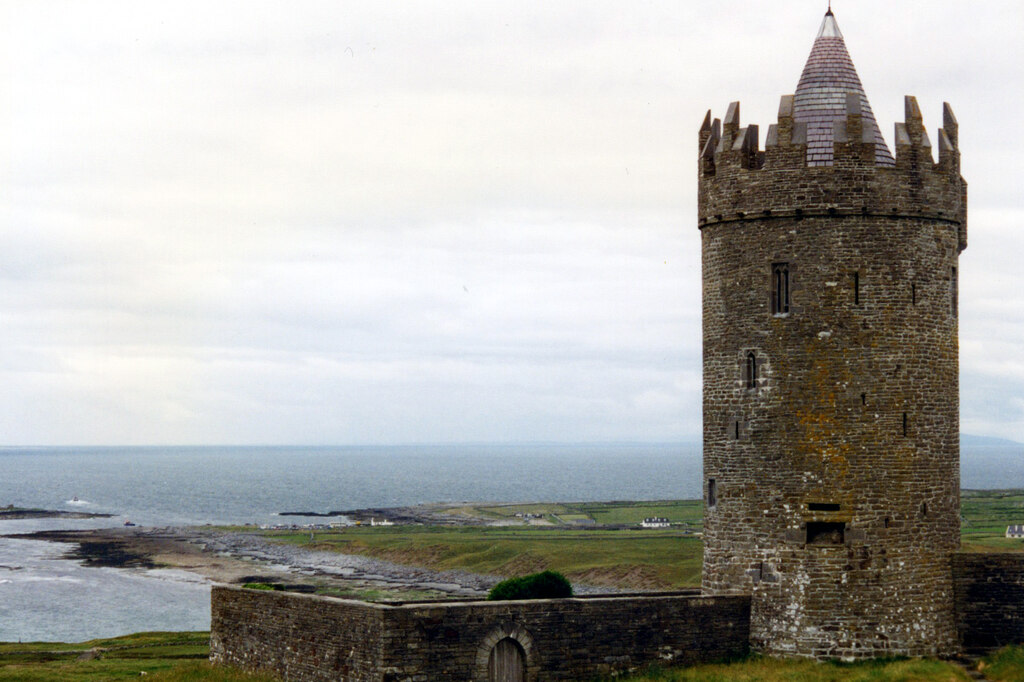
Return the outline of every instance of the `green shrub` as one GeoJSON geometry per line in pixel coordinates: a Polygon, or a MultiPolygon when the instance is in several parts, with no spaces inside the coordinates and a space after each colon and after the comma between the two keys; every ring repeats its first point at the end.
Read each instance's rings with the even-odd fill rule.
{"type": "Polygon", "coordinates": [[[247,589],[262,590],[279,591],[284,590],[282,586],[278,584],[259,582],[249,582],[243,584],[242,587],[247,589]]]}
{"type": "Polygon", "coordinates": [[[568,580],[560,573],[550,570],[525,576],[508,579],[497,584],[492,588],[488,595],[488,600],[509,600],[562,598],[572,596],[572,587],[568,580]]]}

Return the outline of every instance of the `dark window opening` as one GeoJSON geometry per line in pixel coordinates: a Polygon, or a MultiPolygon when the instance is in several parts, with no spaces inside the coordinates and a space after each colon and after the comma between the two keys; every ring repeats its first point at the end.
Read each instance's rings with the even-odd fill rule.
{"type": "Polygon", "coordinates": [[[827,545],[840,545],[844,544],[846,524],[841,522],[808,522],[806,529],[806,544],[827,545]]]}
{"type": "Polygon", "coordinates": [[[902,415],[902,434],[905,438],[908,434],[908,415],[905,411],[902,415]]]}
{"type": "Polygon", "coordinates": [[[813,502],[808,504],[808,509],[811,511],[841,511],[841,505],[837,503],[817,503],[813,502]]]}
{"type": "Polygon", "coordinates": [[[911,287],[912,299],[912,305],[916,305],[917,298],[916,293],[916,283],[912,283],[911,287]]]}
{"type": "Polygon", "coordinates": [[[920,513],[922,517],[927,517],[928,515],[928,507],[927,502],[922,502],[920,508],[920,513]]]}
{"type": "Polygon", "coordinates": [[[747,389],[755,389],[757,386],[757,360],[756,355],[753,351],[749,351],[746,356],[744,376],[745,385],[747,389]]]}
{"type": "Polygon", "coordinates": [[[953,267],[951,271],[951,283],[950,287],[951,301],[951,310],[953,317],[957,317],[958,313],[958,291],[957,268],[953,267]]]}
{"type": "Polygon", "coordinates": [[[790,310],[790,275],[788,263],[772,263],[772,279],[771,308],[773,314],[787,314],[790,310]]]}
{"type": "Polygon", "coordinates": [[[716,507],[717,501],[716,480],[712,478],[708,478],[707,497],[707,507],[712,508],[716,507]]]}
{"type": "Polygon", "coordinates": [[[738,440],[740,437],[740,423],[738,420],[733,422],[734,432],[734,439],[738,440]]]}
{"type": "Polygon", "coordinates": [[[860,281],[859,272],[853,272],[853,279],[854,301],[855,305],[860,305],[860,281]]]}
{"type": "Polygon", "coordinates": [[[866,393],[861,393],[860,396],[861,401],[862,405],[866,405],[866,393]]]}
{"type": "Polygon", "coordinates": [[[890,528],[892,524],[892,519],[889,515],[884,518],[884,527],[886,528],[890,528]]]}

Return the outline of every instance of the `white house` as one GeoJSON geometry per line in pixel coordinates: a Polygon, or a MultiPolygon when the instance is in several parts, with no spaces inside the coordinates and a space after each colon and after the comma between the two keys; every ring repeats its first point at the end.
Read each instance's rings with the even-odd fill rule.
{"type": "Polygon", "coordinates": [[[640,525],[644,528],[666,528],[670,527],[670,523],[669,519],[662,517],[649,517],[644,519],[640,525]]]}
{"type": "Polygon", "coordinates": [[[1009,525],[1006,530],[1005,537],[1008,538],[1024,538],[1024,525],[1009,525]]]}

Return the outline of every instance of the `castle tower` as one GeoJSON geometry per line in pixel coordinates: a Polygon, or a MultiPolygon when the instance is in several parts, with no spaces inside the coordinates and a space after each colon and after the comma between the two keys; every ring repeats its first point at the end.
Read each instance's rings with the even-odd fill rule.
{"type": "Polygon", "coordinates": [[[757,125],[741,126],[738,101],[730,104],[723,123],[708,114],[699,133],[699,225],[702,235],[705,518],[703,588],[709,594],[752,594],[751,639],[755,648],[769,654],[846,658],[951,654],[957,649],[950,558],[959,545],[959,447],[957,299],[958,254],[966,247],[966,184],[961,176],[956,118],[945,104],[936,160],[915,98],[905,99],[905,121],[896,125],[893,155],[880,132],[831,10],[826,14],[795,94],[782,97],[777,124],[771,124],[761,151],[757,125]]]}

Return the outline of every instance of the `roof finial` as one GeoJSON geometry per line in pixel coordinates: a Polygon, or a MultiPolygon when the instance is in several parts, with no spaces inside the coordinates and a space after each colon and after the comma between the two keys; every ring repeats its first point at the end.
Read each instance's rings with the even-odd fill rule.
{"type": "Polygon", "coordinates": [[[827,11],[826,16],[833,15],[831,8],[831,0],[828,0],[828,7],[827,11]]]}

